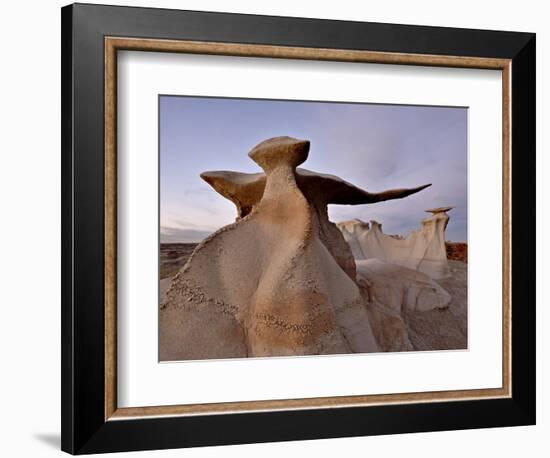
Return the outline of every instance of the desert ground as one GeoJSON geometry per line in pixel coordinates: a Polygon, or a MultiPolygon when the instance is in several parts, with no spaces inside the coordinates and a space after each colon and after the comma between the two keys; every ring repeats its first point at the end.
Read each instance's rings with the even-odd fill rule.
{"type": "Polygon", "coordinates": [[[165,293],[169,286],[171,280],[174,276],[185,264],[197,245],[197,243],[160,243],[160,289],[161,303],[164,298],[165,293]]]}

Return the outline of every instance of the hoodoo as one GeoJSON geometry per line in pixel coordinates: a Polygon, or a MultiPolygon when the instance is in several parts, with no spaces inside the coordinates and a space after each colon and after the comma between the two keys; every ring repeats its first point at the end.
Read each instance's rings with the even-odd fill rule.
{"type": "Polygon", "coordinates": [[[449,275],[449,271],[445,243],[445,232],[449,219],[447,212],[454,207],[443,207],[425,210],[433,215],[421,221],[421,228],[410,233],[407,238],[397,238],[383,233],[381,224],[375,221],[370,221],[370,224],[357,219],[338,223],[338,227],[351,248],[356,260],[378,259],[378,260],[407,267],[421,272],[434,279],[440,279],[445,278],[449,275]]]}
{"type": "Polygon", "coordinates": [[[369,352],[384,350],[372,327],[366,292],[357,282],[355,259],[342,233],[328,218],[327,204],[366,204],[407,197],[430,185],[372,193],[361,189],[335,176],[317,173],[296,167],[307,159],[310,145],[308,141],[285,137],[276,137],[258,144],[248,155],[263,169],[263,173],[249,174],[225,171],[205,172],[200,176],[223,196],[231,200],[237,206],[237,218],[235,222],[218,230],[198,245],[186,264],[173,279],[161,307],[161,360],[167,360],[369,352]]]}

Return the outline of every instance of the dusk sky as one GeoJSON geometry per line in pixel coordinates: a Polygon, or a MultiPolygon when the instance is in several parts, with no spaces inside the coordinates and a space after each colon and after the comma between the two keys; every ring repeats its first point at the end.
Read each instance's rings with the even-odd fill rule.
{"type": "Polygon", "coordinates": [[[236,209],[232,203],[215,192],[199,175],[202,171],[225,170],[256,173],[262,170],[246,155],[256,144],[271,137],[286,135],[311,141],[309,157],[300,167],[337,176],[362,188],[375,192],[391,188],[412,187],[432,182],[432,187],[403,199],[367,205],[344,206],[329,205],[329,218],[334,222],[357,218],[366,221],[373,219],[381,223],[384,233],[405,235],[420,227],[420,220],[429,215],[423,210],[441,206],[456,206],[449,214],[450,219],[446,234],[447,241],[467,241],[467,108],[310,102],[167,96],[160,96],[160,220],[161,242],[198,242],[217,229],[235,221],[236,209]]]}

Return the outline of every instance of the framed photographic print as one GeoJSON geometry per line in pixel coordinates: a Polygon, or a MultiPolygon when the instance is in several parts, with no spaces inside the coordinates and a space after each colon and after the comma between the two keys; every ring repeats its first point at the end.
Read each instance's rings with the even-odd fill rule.
{"type": "Polygon", "coordinates": [[[74,454],[535,424],[535,35],[530,33],[508,32],[75,4],[62,8],[62,449],[74,454]]]}

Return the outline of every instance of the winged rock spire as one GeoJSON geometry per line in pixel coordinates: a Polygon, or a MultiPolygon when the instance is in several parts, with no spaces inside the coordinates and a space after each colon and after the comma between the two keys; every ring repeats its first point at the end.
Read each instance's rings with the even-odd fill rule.
{"type": "MultiPolygon", "coordinates": [[[[427,184],[413,188],[398,188],[375,193],[364,190],[336,176],[312,171],[302,168],[295,168],[296,182],[301,191],[311,200],[321,204],[334,204],[349,205],[370,204],[383,201],[403,198],[423,190],[432,184],[427,184]]],[[[213,189],[236,205],[239,217],[245,217],[262,198],[266,184],[266,172],[246,173],[231,171],[206,171],[200,175],[213,189]]],[[[293,168],[306,160],[310,142],[286,137],[277,137],[261,143],[250,152],[249,156],[263,168],[269,172],[274,165],[285,161],[293,168]],[[284,147],[288,143],[288,150],[293,146],[303,144],[303,148],[299,148],[301,154],[296,154],[294,158],[289,158],[288,152],[284,147]]]]}

